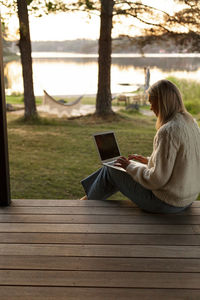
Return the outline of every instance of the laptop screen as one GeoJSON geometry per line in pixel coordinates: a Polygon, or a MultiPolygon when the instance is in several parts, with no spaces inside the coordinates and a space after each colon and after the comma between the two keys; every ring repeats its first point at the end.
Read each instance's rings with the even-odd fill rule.
{"type": "Polygon", "coordinates": [[[105,133],[94,135],[95,140],[99,151],[100,157],[102,161],[112,158],[120,156],[120,152],[115,138],[114,132],[107,132],[109,133],[105,133]]]}

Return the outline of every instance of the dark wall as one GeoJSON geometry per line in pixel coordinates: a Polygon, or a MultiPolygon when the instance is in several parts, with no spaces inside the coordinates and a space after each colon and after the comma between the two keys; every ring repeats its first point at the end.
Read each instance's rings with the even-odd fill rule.
{"type": "Polygon", "coordinates": [[[10,184],[9,171],[8,150],[7,134],[6,115],[5,92],[4,85],[3,65],[2,52],[3,54],[2,48],[1,27],[1,21],[0,24],[0,206],[6,206],[10,204],[10,184]]]}

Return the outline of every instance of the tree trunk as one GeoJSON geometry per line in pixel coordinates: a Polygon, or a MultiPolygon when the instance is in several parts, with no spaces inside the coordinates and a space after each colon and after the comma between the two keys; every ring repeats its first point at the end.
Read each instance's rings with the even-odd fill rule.
{"type": "Polygon", "coordinates": [[[103,117],[104,116],[113,113],[111,105],[111,97],[110,82],[111,62],[112,40],[111,41],[112,23],[112,18],[114,2],[113,0],[101,0],[101,23],[100,27],[99,50],[99,55],[98,64],[99,68],[98,79],[98,89],[96,103],[96,114],[103,117]]]}
{"type": "Polygon", "coordinates": [[[37,113],[34,93],[33,86],[32,62],[31,51],[31,46],[29,26],[29,22],[27,5],[27,1],[25,0],[17,0],[18,16],[19,20],[20,32],[20,37],[19,46],[21,55],[22,71],[23,75],[24,91],[24,100],[25,110],[24,115],[25,119],[31,119],[37,117],[37,113]]]}

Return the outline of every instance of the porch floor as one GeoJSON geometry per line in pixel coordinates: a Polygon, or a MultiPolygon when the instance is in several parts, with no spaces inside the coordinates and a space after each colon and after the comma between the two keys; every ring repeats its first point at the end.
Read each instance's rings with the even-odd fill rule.
{"type": "Polygon", "coordinates": [[[13,200],[10,207],[0,207],[0,300],[30,300],[34,299],[43,300],[100,299],[104,300],[135,299],[200,299],[200,201],[194,202],[191,208],[180,214],[170,215],[149,214],[141,211],[129,201],[119,201],[39,200],[13,200]]]}

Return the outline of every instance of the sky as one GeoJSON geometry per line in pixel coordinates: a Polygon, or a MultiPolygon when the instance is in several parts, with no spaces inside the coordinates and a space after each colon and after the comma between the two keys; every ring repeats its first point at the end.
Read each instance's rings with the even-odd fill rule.
{"type": "MultiPolygon", "coordinates": [[[[30,32],[32,41],[45,41],[54,40],[52,41],[71,40],[80,38],[89,39],[98,39],[99,35],[100,22],[100,18],[97,16],[92,16],[90,19],[87,14],[81,13],[60,13],[56,15],[52,14],[38,18],[31,16],[29,17],[30,25],[30,32]]],[[[172,13],[177,7],[173,0],[143,0],[142,2],[149,5],[154,6],[160,9],[165,9],[168,13],[172,13]]],[[[123,20],[123,24],[120,25],[116,23],[113,28],[112,32],[114,38],[119,34],[124,34],[131,33],[131,31],[128,25],[129,25],[130,20],[123,20]]],[[[18,26],[18,17],[11,17],[9,23],[10,39],[16,39],[16,34],[18,26]]],[[[134,34],[138,35],[141,31],[134,29],[134,34]]]]}

